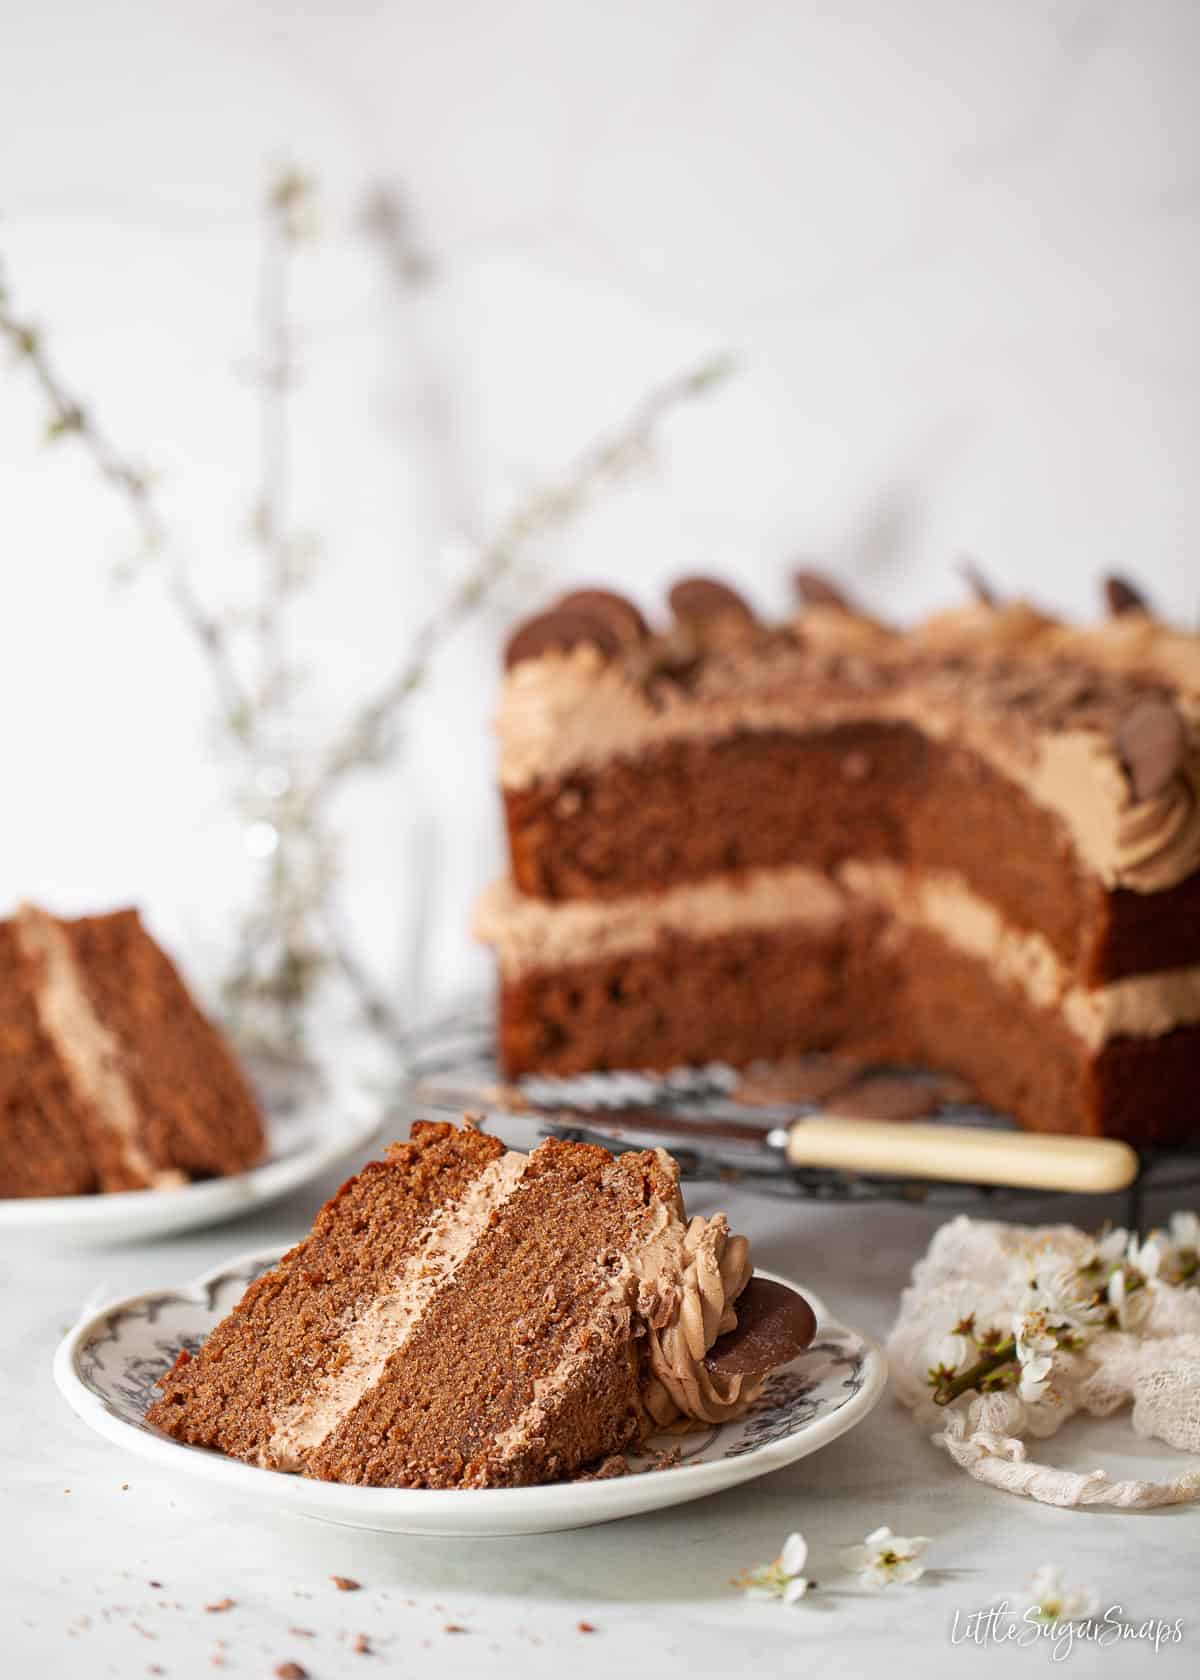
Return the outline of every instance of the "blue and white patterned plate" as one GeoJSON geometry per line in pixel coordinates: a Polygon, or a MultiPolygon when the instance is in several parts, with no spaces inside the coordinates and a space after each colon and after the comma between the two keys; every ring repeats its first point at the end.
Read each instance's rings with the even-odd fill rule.
{"type": "Polygon", "coordinates": [[[384,1532],[481,1536],[555,1531],[589,1525],[693,1500],[780,1468],[825,1446],[866,1417],[884,1393],[888,1373],[883,1352],[869,1340],[837,1322],[811,1290],[765,1271],[759,1274],[800,1290],[813,1306],[819,1324],[815,1341],[798,1359],[772,1376],[758,1406],[740,1421],[689,1435],[657,1437],[645,1456],[630,1460],[632,1475],[533,1488],[461,1491],[371,1488],[334,1484],[256,1468],[209,1451],[178,1444],[145,1423],[145,1413],[156,1395],[156,1383],[184,1347],[193,1352],[259,1274],[277,1262],[280,1249],[240,1256],[181,1290],[159,1290],[121,1301],[83,1319],[62,1341],[55,1357],[55,1379],[66,1400],[84,1421],[113,1442],[144,1457],[309,1517],[384,1532]]]}

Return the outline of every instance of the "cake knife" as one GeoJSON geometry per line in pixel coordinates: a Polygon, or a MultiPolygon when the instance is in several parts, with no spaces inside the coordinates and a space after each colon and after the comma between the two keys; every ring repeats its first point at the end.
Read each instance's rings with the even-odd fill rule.
{"type": "Polygon", "coordinates": [[[652,1110],[590,1109],[579,1107],[536,1108],[525,1110],[562,1126],[584,1126],[600,1141],[637,1147],[639,1131],[678,1137],[699,1144],[752,1146],[725,1157],[694,1152],[693,1173],[757,1176],[786,1164],[796,1169],[821,1169],[879,1178],[907,1178],[1085,1194],[1104,1194],[1126,1189],[1137,1177],[1141,1166],[1137,1152],[1121,1140],[1026,1132],[990,1126],[886,1120],[818,1113],[772,1125],[652,1110]]]}
{"type": "MultiPolygon", "coordinates": [[[[696,1145],[734,1145],[729,1155],[692,1151],[694,1174],[761,1176],[778,1173],[785,1163],[795,1169],[819,1169],[887,1179],[908,1178],[1070,1193],[1105,1194],[1128,1188],[1138,1176],[1141,1162],[1131,1145],[1116,1139],[1029,1132],[1003,1126],[887,1119],[815,1112],[799,1117],[781,1110],[775,1119],[690,1113],[680,1107],[598,1106],[582,1103],[535,1104],[522,1092],[520,1107],[513,1112],[555,1126],[586,1130],[608,1146],[640,1147],[639,1133],[681,1138],[696,1145]]],[[[438,1106],[473,1107],[481,1092],[453,1092],[418,1081],[417,1100],[433,1098],[438,1106]]]]}

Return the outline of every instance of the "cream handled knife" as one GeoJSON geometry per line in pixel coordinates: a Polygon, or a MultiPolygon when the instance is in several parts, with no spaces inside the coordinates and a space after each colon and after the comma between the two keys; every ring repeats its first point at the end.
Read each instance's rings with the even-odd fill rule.
{"type": "Polygon", "coordinates": [[[956,1125],[816,1115],[774,1129],[767,1138],[793,1166],[832,1169],[869,1175],[898,1176],[1093,1194],[1117,1191],[1129,1186],[1139,1174],[1139,1157],[1129,1145],[1118,1140],[956,1125]]]}

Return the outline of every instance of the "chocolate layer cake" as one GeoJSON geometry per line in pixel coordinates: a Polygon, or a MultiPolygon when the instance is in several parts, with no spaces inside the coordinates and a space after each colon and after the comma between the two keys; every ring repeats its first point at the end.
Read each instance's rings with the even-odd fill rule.
{"type": "Polygon", "coordinates": [[[823,580],[803,578],[804,609],[783,625],[763,626],[739,595],[712,580],[690,579],[672,589],[673,624],[654,634],[631,602],[599,590],[579,592],[520,628],[509,643],[500,732],[511,873],[481,904],[477,930],[496,948],[501,976],[501,1056],[508,1075],[752,1061],[816,1049],[944,1068],[1029,1127],[1167,1143],[1200,1133],[1200,638],[1160,624],[1128,586],[1110,580],[1111,619],[1092,629],[1065,626],[1028,606],[983,600],[902,632],[866,616],[823,580]]]}
{"type": "Polygon", "coordinates": [[[685,1220],[674,1161],[660,1151],[613,1157],[603,1148],[549,1140],[527,1157],[469,1127],[417,1122],[410,1138],[348,1182],[321,1210],[310,1235],[253,1285],[194,1358],[181,1354],[147,1420],[176,1439],[266,1467],[331,1481],[397,1487],[500,1487],[555,1481],[681,1420],[724,1421],[741,1413],[760,1393],[768,1369],[795,1353],[808,1337],[754,1337],[763,1368],[723,1370],[713,1343],[735,1337],[738,1299],[751,1277],[747,1242],[730,1235],[724,1215],[685,1220]]]}
{"type": "Polygon", "coordinates": [[[169,958],[145,931],[135,910],[65,921],[28,905],[0,924],[0,1197],[51,1196],[165,1187],[242,1171],[262,1158],[264,1124],[255,1098],[222,1037],[195,1004],[169,958]]]}

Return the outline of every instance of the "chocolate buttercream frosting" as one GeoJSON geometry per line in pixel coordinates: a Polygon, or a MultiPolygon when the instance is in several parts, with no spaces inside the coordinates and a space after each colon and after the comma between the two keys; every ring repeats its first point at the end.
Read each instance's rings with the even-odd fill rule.
{"type": "Polygon", "coordinates": [[[742,731],[820,729],[863,719],[906,722],[939,741],[973,752],[1061,820],[1084,865],[1107,885],[1150,894],[1176,885],[1200,867],[1200,638],[1177,632],[1142,613],[1128,612],[1088,631],[1064,625],[1024,602],[976,602],[901,634],[844,608],[818,605],[775,630],[727,619],[728,636],[699,648],[683,682],[654,683],[656,637],[622,653],[602,650],[594,638],[569,647],[550,636],[539,653],[509,670],[499,721],[502,783],[511,790],[676,740],[718,738],[742,731]],[[1152,777],[1141,774],[1146,755],[1131,760],[1125,740],[1131,715],[1146,716],[1150,704],[1179,722],[1169,755],[1156,751],[1152,777]]]}

